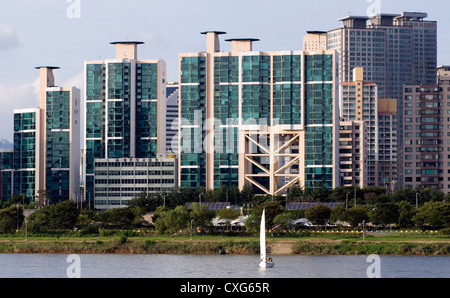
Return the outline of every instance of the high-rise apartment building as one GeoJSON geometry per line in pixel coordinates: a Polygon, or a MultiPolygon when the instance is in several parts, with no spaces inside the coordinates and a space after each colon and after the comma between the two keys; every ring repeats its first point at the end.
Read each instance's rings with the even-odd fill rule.
{"type": "Polygon", "coordinates": [[[339,183],[337,162],[338,152],[338,97],[337,58],[334,51],[317,51],[313,52],[291,51],[265,52],[253,50],[253,44],[257,39],[249,38],[227,39],[231,44],[231,52],[220,51],[219,36],[225,32],[210,31],[201,33],[207,37],[207,51],[198,53],[184,53],[179,55],[180,70],[179,79],[180,113],[179,136],[180,140],[179,167],[180,186],[217,188],[222,185],[243,187],[244,184],[250,184],[259,192],[267,194],[281,194],[294,184],[310,187],[334,187],[339,183]]]}
{"type": "Polygon", "coordinates": [[[94,166],[95,158],[144,158],[155,157],[157,153],[163,154],[165,150],[166,82],[166,63],[162,60],[139,60],[137,54],[137,47],[143,42],[131,41],[112,42],[116,47],[116,58],[99,61],[85,61],[85,68],[85,147],[85,163],[84,167],[85,197],[94,200],[94,166]]]}
{"type": "Polygon", "coordinates": [[[338,20],[343,22],[340,28],[328,31],[327,48],[337,50],[340,54],[340,82],[352,82],[352,71],[354,67],[364,67],[365,71],[364,76],[364,81],[375,82],[378,86],[379,98],[398,98],[402,96],[402,84],[433,84],[435,80],[435,72],[437,60],[437,21],[426,21],[427,14],[418,12],[404,12],[400,14],[379,14],[372,17],[364,16],[348,16],[338,20]]]}
{"type": "Polygon", "coordinates": [[[378,101],[377,86],[375,83],[367,82],[363,80],[364,69],[361,67],[355,67],[353,70],[353,78],[352,82],[345,82],[341,83],[340,113],[340,117],[348,121],[365,121],[367,128],[367,135],[365,136],[367,140],[367,156],[365,166],[367,169],[367,186],[373,186],[377,185],[375,178],[376,174],[376,162],[378,159],[378,124],[377,101],[378,101]]]}
{"type": "Polygon", "coordinates": [[[450,192],[450,72],[450,67],[439,67],[437,84],[409,85],[404,87],[404,174],[404,186],[410,188],[423,187],[431,187],[436,188],[446,193],[450,192]]]}
{"type": "Polygon", "coordinates": [[[9,149],[0,152],[0,179],[1,183],[0,196],[0,201],[2,202],[10,199],[12,193],[13,185],[13,162],[14,156],[13,149],[9,149]]]}
{"type": "MultiPolygon", "coordinates": [[[[59,87],[48,84],[45,90],[45,98],[41,98],[41,120],[44,112],[45,123],[40,122],[41,132],[43,131],[41,144],[45,144],[45,146],[41,146],[40,153],[43,158],[44,162],[40,164],[40,170],[42,182],[50,197],[51,202],[55,203],[68,199],[77,200],[80,193],[80,181],[79,177],[80,163],[80,89],[73,87],[59,87]],[[46,172],[42,175],[43,169],[46,172]],[[42,101],[45,100],[45,105],[42,101]]],[[[45,67],[39,67],[41,74],[41,80],[47,80],[49,73],[49,69],[45,67]]]]}
{"type": "Polygon", "coordinates": [[[376,162],[376,177],[375,175],[376,186],[384,188],[388,192],[394,192],[397,187],[398,182],[397,155],[398,146],[397,125],[397,99],[386,99],[380,98],[377,103],[378,111],[378,159],[376,162]]]}
{"type": "MultiPolygon", "coordinates": [[[[339,51],[339,70],[340,82],[352,82],[352,72],[355,67],[364,67],[364,81],[376,83],[378,87],[378,97],[397,99],[398,107],[398,122],[399,142],[402,143],[403,129],[403,84],[435,84],[435,74],[437,59],[437,22],[425,20],[428,14],[419,12],[404,12],[400,14],[380,14],[373,16],[348,16],[338,20],[343,22],[340,28],[328,31],[327,38],[327,49],[339,51]]],[[[402,154],[400,147],[398,152],[398,163],[399,174],[402,175],[402,154]]],[[[402,181],[400,177],[397,188],[403,188],[402,181]]]]}
{"type": "Polygon", "coordinates": [[[178,83],[172,82],[167,82],[167,88],[166,95],[167,93],[166,106],[166,150],[173,152],[178,152],[178,140],[177,136],[178,130],[178,118],[179,96],[178,83]]]}
{"type": "Polygon", "coordinates": [[[39,189],[44,189],[44,185],[39,183],[43,180],[39,170],[40,160],[44,156],[40,153],[41,145],[40,125],[43,123],[40,120],[40,108],[25,109],[14,110],[14,134],[13,139],[14,147],[12,169],[12,184],[7,177],[2,175],[2,185],[4,181],[8,185],[13,185],[8,189],[12,192],[5,194],[5,199],[9,199],[13,194],[23,194],[30,198],[34,198],[39,189]]]}
{"type": "Polygon", "coordinates": [[[74,200],[79,196],[80,130],[80,91],[75,87],[56,87],[53,71],[59,67],[41,66],[36,68],[40,70],[40,108],[14,110],[14,146],[12,164],[8,167],[3,166],[2,171],[6,174],[2,176],[2,197],[6,199],[15,194],[23,194],[32,200],[38,195],[40,190],[46,190],[49,204],[69,199],[74,200]]]}
{"type": "Polygon", "coordinates": [[[339,136],[339,164],[341,183],[340,181],[340,186],[357,186],[361,188],[368,186],[368,175],[367,158],[368,154],[367,125],[366,121],[360,121],[354,120],[348,121],[341,118],[339,136]]]}

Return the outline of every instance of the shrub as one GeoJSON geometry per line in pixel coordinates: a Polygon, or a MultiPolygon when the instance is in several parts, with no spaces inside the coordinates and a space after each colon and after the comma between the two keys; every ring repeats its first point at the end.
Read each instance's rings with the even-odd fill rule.
{"type": "Polygon", "coordinates": [[[122,234],[119,238],[117,243],[120,245],[122,245],[126,243],[128,239],[128,237],[124,234],[122,234]]]}
{"type": "Polygon", "coordinates": [[[439,234],[444,235],[450,235],[450,228],[446,228],[439,230],[439,234]]]}

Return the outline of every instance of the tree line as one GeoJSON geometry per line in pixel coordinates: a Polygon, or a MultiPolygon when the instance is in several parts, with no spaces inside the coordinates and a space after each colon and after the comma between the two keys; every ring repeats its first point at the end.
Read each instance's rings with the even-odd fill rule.
{"type": "Polygon", "coordinates": [[[168,192],[152,193],[143,193],[129,201],[128,208],[111,209],[106,211],[91,210],[72,201],[66,201],[46,206],[41,206],[25,220],[24,206],[31,207],[33,203],[27,202],[23,196],[16,196],[0,205],[0,233],[11,233],[17,230],[24,230],[24,222],[28,233],[45,233],[58,230],[82,230],[86,232],[98,233],[99,229],[130,229],[142,227],[151,228],[161,234],[171,234],[181,230],[188,231],[193,227],[199,230],[207,232],[212,230],[211,220],[216,217],[231,220],[243,215],[249,216],[245,224],[247,231],[257,231],[262,210],[266,207],[267,228],[279,227],[285,229],[289,228],[293,220],[305,217],[316,225],[322,225],[328,222],[348,222],[353,228],[364,222],[378,226],[395,225],[399,227],[425,227],[441,228],[450,227],[450,205],[447,201],[447,196],[435,189],[400,190],[388,195],[383,189],[374,187],[363,188],[351,187],[341,187],[331,190],[321,188],[310,190],[295,186],[290,189],[286,196],[255,195],[248,185],[241,190],[236,187],[229,189],[223,186],[215,190],[195,189],[187,187],[168,192]],[[289,210],[286,205],[290,202],[345,202],[341,207],[331,209],[321,204],[306,210],[289,210]],[[201,202],[229,202],[243,207],[241,211],[230,209],[211,211],[201,202]],[[152,225],[145,221],[143,215],[153,212],[152,225]],[[189,209],[185,206],[187,202],[194,202],[189,209]]]}

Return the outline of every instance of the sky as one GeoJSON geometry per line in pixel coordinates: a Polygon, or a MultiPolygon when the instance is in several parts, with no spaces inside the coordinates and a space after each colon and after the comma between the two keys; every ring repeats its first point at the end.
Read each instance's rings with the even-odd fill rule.
{"type": "Polygon", "coordinates": [[[84,90],[83,75],[84,60],[115,59],[115,47],[109,42],[118,41],[142,41],[146,43],[138,47],[138,58],[143,59],[163,59],[167,65],[167,81],[178,81],[178,53],[206,51],[206,37],[199,32],[214,30],[228,32],[220,37],[222,51],[230,51],[230,45],[224,39],[248,37],[261,39],[253,45],[256,51],[302,50],[302,38],[308,30],[330,30],[340,27],[339,18],[350,15],[367,15],[378,11],[382,13],[428,12],[428,20],[438,21],[438,65],[450,65],[450,38],[444,29],[450,29],[450,19],[448,15],[450,4],[449,0],[432,0],[428,1],[408,0],[318,0],[311,1],[295,0],[229,0],[225,1],[207,0],[21,0],[9,1],[3,0],[0,4],[0,139],[13,140],[13,109],[38,107],[38,71],[34,67],[44,65],[61,67],[55,71],[56,86],[75,86],[81,89],[82,99],[84,90]]]}

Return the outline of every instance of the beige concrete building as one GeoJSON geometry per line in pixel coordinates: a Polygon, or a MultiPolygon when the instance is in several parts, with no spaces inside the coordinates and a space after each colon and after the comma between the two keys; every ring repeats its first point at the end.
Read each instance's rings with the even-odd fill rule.
{"type": "Polygon", "coordinates": [[[339,139],[339,164],[341,180],[340,186],[357,186],[361,188],[368,186],[367,163],[367,146],[368,142],[367,135],[367,123],[364,121],[345,121],[341,120],[340,124],[339,139]]]}
{"type": "Polygon", "coordinates": [[[303,51],[327,50],[327,32],[325,31],[307,31],[307,34],[304,36],[303,41],[303,51]]]}
{"type": "Polygon", "coordinates": [[[366,131],[367,145],[367,155],[365,167],[367,167],[366,186],[373,186],[377,185],[376,176],[376,162],[378,159],[378,123],[377,102],[378,100],[377,85],[363,80],[364,74],[364,69],[361,67],[355,67],[353,70],[353,81],[341,83],[341,93],[340,104],[341,118],[347,121],[364,121],[367,127],[366,131]]]}

